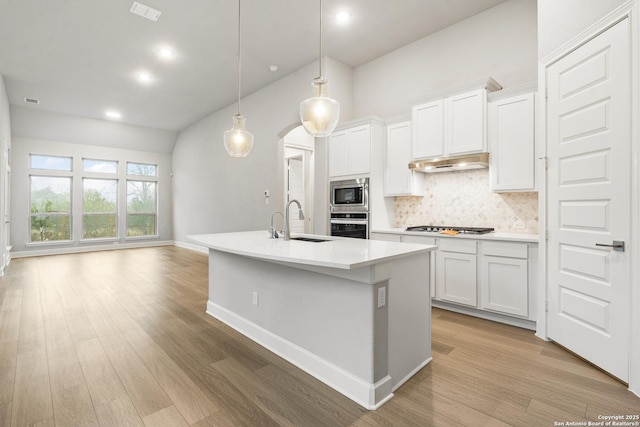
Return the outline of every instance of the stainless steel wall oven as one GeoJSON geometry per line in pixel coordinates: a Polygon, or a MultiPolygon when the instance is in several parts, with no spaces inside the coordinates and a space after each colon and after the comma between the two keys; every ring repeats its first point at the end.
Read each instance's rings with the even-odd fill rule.
{"type": "Polygon", "coordinates": [[[330,182],[330,219],[331,235],[336,236],[367,239],[369,238],[369,211],[368,198],[369,178],[354,179],[335,181],[330,182]]]}
{"type": "Polygon", "coordinates": [[[330,226],[331,224],[331,236],[336,236],[356,238],[365,239],[369,239],[369,228],[368,213],[331,213],[330,226]]]}

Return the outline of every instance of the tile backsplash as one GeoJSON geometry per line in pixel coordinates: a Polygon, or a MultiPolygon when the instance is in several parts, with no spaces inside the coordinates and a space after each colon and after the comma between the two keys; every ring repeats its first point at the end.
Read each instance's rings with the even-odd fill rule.
{"type": "Polygon", "coordinates": [[[489,187],[489,174],[487,169],[429,174],[424,175],[424,197],[409,196],[395,198],[395,224],[397,228],[415,225],[441,225],[483,227],[493,227],[499,232],[530,233],[538,234],[538,193],[493,193],[489,187]]]}

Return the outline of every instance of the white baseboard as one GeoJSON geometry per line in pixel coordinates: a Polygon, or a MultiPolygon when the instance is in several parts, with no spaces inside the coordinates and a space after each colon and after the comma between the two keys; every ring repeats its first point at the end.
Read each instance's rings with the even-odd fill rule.
{"type": "Polygon", "coordinates": [[[378,408],[393,396],[391,388],[391,379],[388,375],[376,383],[370,383],[358,377],[293,343],[212,302],[208,300],[206,313],[226,324],[276,354],[293,364],[367,409],[374,410],[378,408]]]}
{"type": "Polygon", "coordinates": [[[136,241],[134,242],[118,243],[98,245],[91,246],[87,245],[67,247],[61,247],[41,249],[37,249],[25,251],[11,252],[11,258],[19,258],[41,256],[80,253],[126,249],[163,246],[169,246],[173,245],[173,241],[136,241]]]}
{"type": "Polygon", "coordinates": [[[526,329],[536,331],[536,322],[531,320],[512,317],[510,316],[462,306],[432,299],[432,307],[438,308],[476,317],[526,329]]]}
{"type": "Polygon", "coordinates": [[[433,359],[434,358],[430,357],[428,359],[424,361],[406,376],[393,386],[392,392],[393,391],[395,391],[410,379],[423,368],[433,360],[433,359]]]}

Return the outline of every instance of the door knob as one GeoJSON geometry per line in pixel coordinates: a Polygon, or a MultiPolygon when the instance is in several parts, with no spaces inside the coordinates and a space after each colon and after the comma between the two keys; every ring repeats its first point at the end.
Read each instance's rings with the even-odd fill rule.
{"type": "Polygon", "coordinates": [[[612,244],[607,244],[597,243],[594,245],[601,247],[609,247],[614,249],[612,250],[623,252],[625,251],[625,242],[623,241],[618,241],[614,240],[612,244]]]}

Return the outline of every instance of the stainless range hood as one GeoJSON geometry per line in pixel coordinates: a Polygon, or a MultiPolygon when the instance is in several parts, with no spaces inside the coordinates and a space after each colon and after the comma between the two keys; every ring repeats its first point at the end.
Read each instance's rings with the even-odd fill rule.
{"type": "Polygon", "coordinates": [[[478,154],[461,156],[455,156],[435,158],[427,160],[421,160],[409,163],[409,169],[425,173],[431,173],[455,171],[488,168],[489,160],[489,153],[482,153],[478,154]]]}

